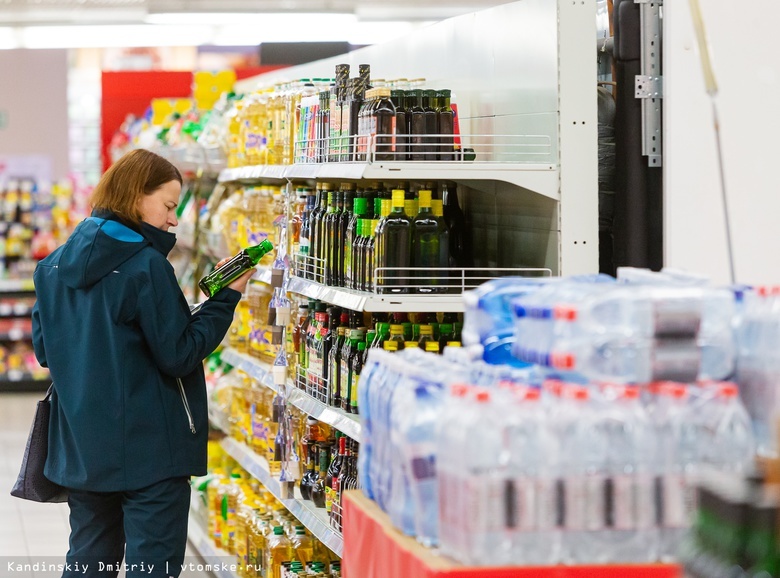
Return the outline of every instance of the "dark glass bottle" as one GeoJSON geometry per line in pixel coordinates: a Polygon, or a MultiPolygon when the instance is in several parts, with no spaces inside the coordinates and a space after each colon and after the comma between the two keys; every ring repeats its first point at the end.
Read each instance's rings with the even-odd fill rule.
{"type": "Polygon", "coordinates": [[[333,275],[333,240],[335,224],[337,219],[337,214],[339,202],[342,194],[338,191],[333,191],[328,193],[328,202],[327,211],[323,219],[323,242],[322,253],[324,273],[324,283],[328,285],[332,285],[333,275]]]}
{"type": "Polygon", "coordinates": [[[351,262],[348,270],[345,270],[345,280],[349,288],[357,290],[362,289],[362,273],[364,269],[365,246],[366,236],[366,224],[370,219],[360,218],[356,220],[356,232],[351,251],[351,262]]]}
{"type": "Polygon", "coordinates": [[[252,268],[269,252],[274,248],[270,241],[264,240],[258,245],[247,247],[221,266],[215,269],[199,281],[199,287],[207,297],[212,297],[222,289],[230,284],[247,271],[252,268]]]}
{"type": "Polygon", "coordinates": [[[392,293],[397,294],[408,293],[408,288],[411,284],[409,267],[411,260],[411,219],[404,213],[404,190],[393,190],[392,211],[384,221],[377,244],[380,248],[378,252],[381,257],[375,261],[375,268],[387,268],[382,271],[376,281],[381,293],[392,293]]]}
{"type": "Polygon", "coordinates": [[[312,388],[309,393],[321,401],[326,402],[327,396],[324,385],[324,375],[323,371],[325,358],[324,341],[328,334],[328,314],[325,312],[315,313],[315,318],[317,322],[317,328],[313,340],[313,346],[310,354],[309,365],[309,372],[312,388]]]}
{"type": "Polygon", "coordinates": [[[346,326],[340,325],[337,329],[337,336],[330,351],[329,366],[329,386],[330,396],[328,405],[332,406],[339,407],[341,402],[339,385],[340,383],[340,372],[341,366],[340,362],[341,356],[341,350],[345,336],[346,326]]]}
{"type": "Polygon", "coordinates": [[[326,498],[325,507],[330,517],[332,525],[332,515],[333,511],[332,506],[337,499],[337,487],[336,482],[343,466],[346,449],[346,437],[337,432],[336,436],[338,451],[336,457],[330,463],[325,480],[325,484],[326,498]]]}
{"type": "Polygon", "coordinates": [[[447,344],[447,343],[451,342],[456,341],[454,329],[452,323],[443,323],[439,325],[439,336],[438,340],[440,351],[443,351],[447,344]]]}
{"type": "Polygon", "coordinates": [[[377,102],[372,112],[375,120],[371,125],[376,127],[376,141],[375,160],[380,161],[393,161],[397,160],[396,154],[397,150],[396,135],[396,112],[395,107],[391,99],[391,92],[389,88],[376,88],[377,102]]]}
{"type": "Polygon", "coordinates": [[[366,351],[366,341],[359,341],[357,344],[357,350],[352,360],[352,364],[351,387],[349,399],[350,403],[348,411],[353,414],[359,414],[358,401],[358,394],[359,378],[363,368],[366,351]]]}
{"type": "MultiPolygon", "coordinates": [[[[335,483],[336,490],[335,491],[336,499],[339,505],[336,511],[343,513],[343,503],[342,496],[345,489],[348,476],[351,459],[350,458],[350,450],[352,440],[346,439],[343,460],[340,470],[335,483]]],[[[343,516],[341,519],[335,518],[336,529],[341,531],[342,529],[343,516]]]]}
{"type": "Polygon", "coordinates": [[[311,499],[315,506],[321,508],[325,508],[325,480],[329,465],[329,449],[328,444],[322,443],[324,444],[318,444],[319,462],[319,467],[318,476],[312,487],[311,494],[311,499]]]}
{"type": "Polygon", "coordinates": [[[295,379],[296,386],[301,386],[301,373],[307,368],[306,357],[306,334],[308,329],[309,319],[309,305],[304,303],[299,305],[298,318],[293,330],[293,345],[297,360],[297,365],[299,373],[295,379]]]}
{"type": "Polygon", "coordinates": [[[342,371],[346,365],[347,373],[346,378],[342,372],[342,380],[343,385],[342,392],[342,401],[341,408],[346,412],[351,412],[352,407],[352,388],[354,376],[354,360],[358,353],[358,346],[365,338],[365,332],[359,329],[353,329],[350,333],[350,342],[348,356],[345,364],[342,360],[342,371]]]}
{"type": "Polygon", "coordinates": [[[334,243],[335,247],[334,252],[335,265],[334,270],[334,285],[340,287],[345,287],[345,258],[347,238],[347,231],[349,223],[352,218],[355,195],[355,185],[351,183],[343,185],[343,200],[336,224],[334,239],[334,243]]]}
{"type": "Polygon", "coordinates": [[[313,245],[311,252],[314,259],[311,260],[311,279],[320,283],[324,283],[324,261],[326,257],[325,251],[324,230],[324,221],[327,211],[329,196],[332,191],[332,184],[328,183],[319,184],[320,188],[318,207],[314,212],[312,216],[312,236],[311,240],[313,245]]]}
{"type": "Polygon", "coordinates": [[[363,289],[367,291],[375,292],[376,243],[376,236],[380,221],[377,219],[373,219],[368,226],[368,236],[365,244],[363,264],[363,289]]]}
{"type": "Polygon", "coordinates": [[[444,217],[449,233],[450,261],[450,266],[460,268],[473,266],[470,255],[468,243],[465,218],[464,214],[459,205],[456,190],[451,190],[447,184],[443,183],[441,187],[444,217]]]}
{"type": "Polygon", "coordinates": [[[425,132],[427,136],[425,138],[425,161],[434,161],[438,160],[438,144],[439,138],[438,115],[437,110],[438,104],[436,99],[434,90],[423,90],[423,107],[425,114],[425,132]]]}
{"type": "Polygon", "coordinates": [[[303,499],[307,500],[311,500],[311,492],[314,482],[318,476],[318,470],[319,466],[316,445],[314,441],[310,441],[306,444],[307,452],[307,464],[306,471],[300,481],[300,489],[303,499]]]}
{"type": "Polygon", "coordinates": [[[344,114],[347,92],[350,68],[349,64],[340,64],[336,66],[336,76],[334,85],[331,91],[331,99],[329,107],[330,113],[330,125],[329,162],[335,162],[341,160],[342,144],[343,144],[342,137],[348,134],[348,117],[344,114]]]}
{"type": "Polygon", "coordinates": [[[425,160],[426,146],[426,127],[425,110],[423,106],[423,97],[422,90],[416,89],[411,91],[411,108],[407,107],[407,114],[409,118],[409,159],[415,161],[420,161],[425,160]]]}
{"type": "Polygon", "coordinates": [[[319,163],[326,162],[327,158],[327,138],[329,135],[329,109],[330,91],[319,91],[319,106],[316,117],[316,154],[315,161],[319,163]]]}
{"type": "Polygon", "coordinates": [[[367,200],[359,196],[353,199],[353,209],[346,227],[344,242],[344,281],[343,286],[352,289],[356,289],[355,276],[356,254],[355,250],[359,234],[357,225],[359,220],[362,220],[367,210],[367,200]]]}
{"type": "Polygon", "coordinates": [[[311,216],[315,208],[316,198],[315,191],[311,189],[306,189],[305,204],[303,213],[300,233],[299,237],[298,254],[293,256],[297,264],[296,274],[301,277],[308,278],[307,272],[309,263],[308,258],[310,254],[311,246],[311,216]]]}
{"type": "Polygon", "coordinates": [[[404,90],[391,90],[391,100],[395,106],[396,114],[395,133],[396,131],[396,155],[394,160],[400,161],[404,161],[408,159],[407,127],[407,112],[405,106],[404,90]]]}
{"type": "Polygon", "coordinates": [[[440,262],[441,257],[439,229],[439,223],[433,215],[431,207],[431,191],[421,189],[418,193],[418,213],[412,222],[412,249],[411,264],[415,269],[414,274],[417,293],[437,293],[442,291],[443,278],[446,271],[439,270],[448,266],[448,264],[440,262]]]}
{"type": "Polygon", "coordinates": [[[441,136],[439,138],[439,151],[438,160],[445,161],[450,161],[455,160],[454,127],[454,112],[451,106],[451,92],[448,88],[438,91],[438,131],[441,136]]]}
{"type": "Polygon", "coordinates": [[[340,316],[340,308],[333,306],[328,309],[328,327],[327,332],[323,337],[323,361],[322,376],[324,397],[320,400],[325,403],[329,403],[331,395],[331,390],[329,380],[331,368],[330,365],[330,352],[335,342],[337,342],[338,336],[337,328],[338,328],[340,316]]]}

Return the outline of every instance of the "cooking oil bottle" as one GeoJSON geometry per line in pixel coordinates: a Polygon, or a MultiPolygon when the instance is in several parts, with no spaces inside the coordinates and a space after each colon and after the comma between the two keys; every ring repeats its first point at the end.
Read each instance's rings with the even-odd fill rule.
{"type": "Polygon", "coordinates": [[[292,544],[285,534],[283,526],[275,526],[273,529],[273,534],[268,537],[266,547],[266,562],[265,566],[266,572],[266,578],[281,578],[282,563],[287,562],[291,562],[293,558],[292,544]]]}

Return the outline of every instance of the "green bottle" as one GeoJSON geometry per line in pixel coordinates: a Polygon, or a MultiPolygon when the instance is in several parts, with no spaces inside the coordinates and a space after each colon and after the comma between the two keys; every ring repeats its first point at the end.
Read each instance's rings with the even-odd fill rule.
{"type": "Polygon", "coordinates": [[[356,258],[355,252],[357,240],[360,235],[358,228],[358,221],[361,220],[367,211],[367,198],[358,197],[353,199],[353,211],[346,228],[346,236],[343,247],[344,253],[344,286],[350,289],[356,289],[356,283],[355,266],[356,258]]]}
{"type": "Polygon", "coordinates": [[[412,223],[412,267],[417,268],[413,272],[416,279],[417,293],[436,293],[442,291],[443,278],[446,271],[441,271],[436,269],[447,267],[448,263],[442,263],[442,253],[440,245],[441,226],[432,211],[431,198],[433,193],[429,190],[419,190],[418,195],[418,212],[412,223]]]}
{"type": "Polygon", "coordinates": [[[247,271],[252,268],[268,253],[273,249],[272,243],[266,239],[257,245],[248,247],[244,249],[223,265],[215,269],[199,281],[199,287],[207,297],[212,297],[222,289],[227,286],[247,271]]]}
{"type": "Polygon", "coordinates": [[[349,398],[350,404],[348,411],[349,413],[358,414],[358,392],[359,376],[363,369],[366,349],[366,342],[361,341],[357,345],[357,351],[352,360],[352,374],[351,389],[349,398]]]}
{"type": "Polygon", "coordinates": [[[384,221],[381,230],[376,239],[377,255],[375,259],[375,265],[376,269],[385,268],[376,281],[380,293],[392,293],[396,294],[407,293],[412,282],[409,269],[411,258],[411,220],[404,211],[404,191],[396,189],[392,191],[392,212],[384,221]]]}

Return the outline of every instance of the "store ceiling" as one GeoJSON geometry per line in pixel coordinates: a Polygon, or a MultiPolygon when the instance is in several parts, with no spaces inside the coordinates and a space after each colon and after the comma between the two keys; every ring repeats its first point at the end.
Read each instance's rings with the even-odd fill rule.
{"type": "Polygon", "coordinates": [[[417,21],[435,21],[501,4],[509,0],[273,0],[0,0],[0,24],[17,26],[56,24],[137,24],[147,22],[150,16],[163,13],[327,13],[354,14],[359,20],[368,21],[396,20],[417,21]]]}

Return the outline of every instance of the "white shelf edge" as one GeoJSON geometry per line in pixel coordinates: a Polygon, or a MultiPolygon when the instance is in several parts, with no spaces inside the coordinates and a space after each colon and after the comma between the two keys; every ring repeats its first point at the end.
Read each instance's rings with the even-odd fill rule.
{"type": "MultiPolygon", "coordinates": [[[[362,426],[359,420],[339,409],[331,407],[312,397],[294,385],[292,381],[288,379],[288,401],[303,412],[337,429],[355,441],[360,442],[362,426]]],[[[278,388],[274,385],[271,373],[271,367],[267,363],[257,360],[227,347],[222,354],[222,360],[240,369],[255,379],[262,385],[278,393],[278,388]]]]}
{"type": "Polygon", "coordinates": [[[463,294],[440,294],[420,295],[416,294],[390,295],[354,291],[342,288],[326,286],[311,280],[291,276],[287,287],[288,291],[300,294],[310,298],[321,300],[351,310],[373,312],[464,312],[463,294]]]}
{"type": "Polygon", "coordinates": [[[256,454],[244,444],[230,437],[225,437],[221,442],[222,447],[248,472],[265,486],[268,491],[284,504],[287,509],[319,540],[341,558],[343,551],[343,539],[341,535],[330,527],[329,521],[325,510],[314,507],[302,499],[297,484],[294,490],[296,498],[292,499],[284,499],[280,482],[271,475],[266,460],[256,454]]]}
{"type": "Polygon", "coordinates": [[[220,173],[218,179],[220,183],[258,179],[271,179],[275,180],[328,178],[381,180],[386,179],[421,180],[479,180],[502,181],[525,188],[554,200],[560,200],[558,168],[553,164],[470,162],[408,162],[344,163],[335,163],[279,165],[257,165],[224,169],[220,173]]]}
{"type": "Polygon", "coordinates": [[[191,508],[188,527],[188,540],[190,544],[204,560],[206,564],[211,566],[211,572],[219,578],[240,578],[237,569],[238,564],[237,559],[224,550],[217,548],[197,519],[193,514],[191,508]],[[227,562],[228,559],[232,559],[232,563],[227,562]],[[230,569],[236,567],[235,572],[230,569]]]}

